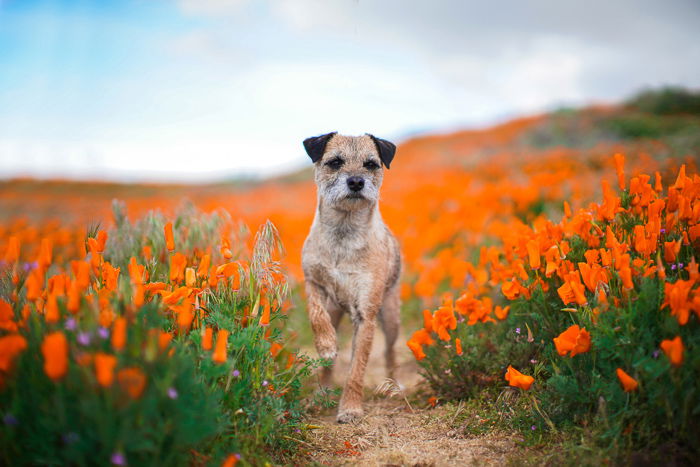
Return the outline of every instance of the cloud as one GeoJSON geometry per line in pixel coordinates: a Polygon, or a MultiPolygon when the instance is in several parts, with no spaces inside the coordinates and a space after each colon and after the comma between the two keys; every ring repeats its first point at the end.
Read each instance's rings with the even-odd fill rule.
{"type": "Polygon", "coordinates": [[[178,7],[186,14],[195,15],[213,16],[222,15],[230,15],[237,14],[249,4],[249,0],[177,0],[178,7]]]}

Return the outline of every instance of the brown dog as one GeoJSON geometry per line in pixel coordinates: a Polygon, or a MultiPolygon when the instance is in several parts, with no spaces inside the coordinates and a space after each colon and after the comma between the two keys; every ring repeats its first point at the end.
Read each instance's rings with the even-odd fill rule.
{"type": "MultiPolygon", "coordinates": [[[[392,378],[395,360],[393,347],[399,331],[400,313],[399,279],[401,271],[401,260],[398,243],[383,221],[378,209],[379,190],[383,177],[383,165],[388,169],[397,149],[391,142],[368,135],[353,137],[330,133],[306,139],[303,145],[315,165],[314,171],[318,194],[317,207],[314,220],[302,251],[302,260],[308,304],[308,314],[315,337],[315,345],[320,357],[334,360],[337,354],[336,330],[343,314],[348,312],[354,325],[351,366],[339,405],[337,420],[341,423],[351,422],[362,416],[362,395],[365,370],[372,345],[376,316],[380,320],[386,341],[386,367],[392,378]]],[[[322,385],[329,385],[332,370],[329,366],[322,371],[322,385]]]]}

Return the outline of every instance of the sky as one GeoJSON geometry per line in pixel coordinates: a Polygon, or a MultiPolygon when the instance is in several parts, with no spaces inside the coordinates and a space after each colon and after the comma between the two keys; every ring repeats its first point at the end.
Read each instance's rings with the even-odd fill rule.
{"type": "Polygon", "coordinates": [[[306,137],[333,131],[349,134],[369,133],[397,142],[416,134],[487,126],[520,115],[595,102],[614,102],[645,88],[672,84],[700,89],[700,3],[695,0],[591,0],[584,2],[553,0],[496,0],[485,2],[434,0],[52,0],[0,0],[0,179],[19,177],[196,182],[223,180],[243,176],[271,176],[311,165],[300,142],[306,137]]]}

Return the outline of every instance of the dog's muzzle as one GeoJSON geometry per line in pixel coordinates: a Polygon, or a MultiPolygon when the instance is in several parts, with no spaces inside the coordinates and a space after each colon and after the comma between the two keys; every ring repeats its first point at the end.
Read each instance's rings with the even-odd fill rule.
{"type": "Polygon", "coordinates": [[[347,183],[348,187],[351,191],[356,193],[360,191],[364,188],[365,182],[363,178],[358,176],[347,177],[347,183]]]}

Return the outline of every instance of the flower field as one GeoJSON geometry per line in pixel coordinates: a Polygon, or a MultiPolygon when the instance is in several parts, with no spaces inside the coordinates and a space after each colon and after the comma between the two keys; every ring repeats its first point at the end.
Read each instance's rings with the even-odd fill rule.
{"type": "MultiPolygon", "coordinates": [[[[404,335],[438,403],[507,395],[511,404],[506,421],[532,445],[580,433],[608,459],[626,458],[632,451],[671,443],[683,453],[698,449],[700,403],[700,273],[700,176],[698,172],[700,118],[692,115],[670,116],[616,106],[518,119],[492,128],[412,139],[401,145],[382,188],[381,213],[400,241],[406,265],[402,285],[404,335]]],[[[0,453],[5,464],[233,464],[296,463],[303,457],[310,374],[321,363],[297,351],[306,344],[298,320],[301,246],[313,218],[316,192],[307,172],[270,181],[193,186],[15,181],[2,182],[0,193],[0,453]]]]}

